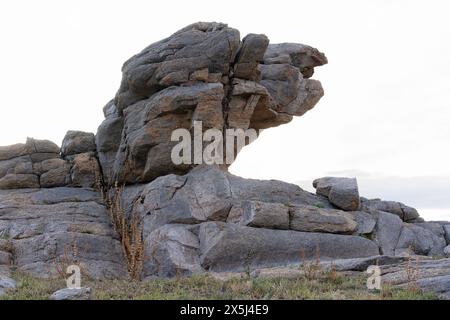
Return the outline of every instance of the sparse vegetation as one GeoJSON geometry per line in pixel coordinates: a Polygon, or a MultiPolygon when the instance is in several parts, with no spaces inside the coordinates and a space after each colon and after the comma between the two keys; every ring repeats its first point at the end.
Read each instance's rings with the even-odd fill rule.
{"type": "Polygon", "coordinates": [[[68,276],[67,272],[67,268],[71,265],[78,265],[81,269],[81,265],[78,259],[78,254],[79,250],[78,245],[74,238],[70,246],[65,246],[62,255],[54,259],[54,263],[55,267],[57,273],[61,279],[66,279],[68,276]]]}
{"type": "Polygon", "coordinates": [[[120,237],[123,251],[128,263],[128,269],[131,279],[136,280],[140,280],[143,268],[145,253],[145,245],[143,237],[143,231],[140,217],[134,210],[128,218],[121,202],[123,187],[118,187],[117,182],[116,184],[113,196],[109,197],[107,192],[105,197],[106,203],[115,229],[118,233],[120,237]]]}
{"type": "MultiPolygon", "coordinates": [[[[333,271],[323,273],[314,280],[308,279],[304,276],[289,278],[276,277],[272,278],[256,278],[238,277],[227,280],[218,280],[208,275],[200,275],[189,277],[179,277],[171,279],[154,279],[146,281],[112,280],[105,281],[83,280],[82,285],[92,287],[94,294],[94,299],[109,300],[145,300],[188,299],[196,300],[205,299],[220,299],[224,300],[241,299],[366,299],[374,300],[385,299],[436,299],[435,295],[421,292],[415,289],[399,289],[386,285],[379,291],[368,291],[366,287],[366,276],[359,274],[345,274],[333,271]]],[[[31,299],[35,300],[46,299],[55,291],[65,287],[65,282],[61,279],[46,280],[33,278],[23,274],[14,274],[18,284],[16,289],[10,291],[0,299],[31,299]]]]}

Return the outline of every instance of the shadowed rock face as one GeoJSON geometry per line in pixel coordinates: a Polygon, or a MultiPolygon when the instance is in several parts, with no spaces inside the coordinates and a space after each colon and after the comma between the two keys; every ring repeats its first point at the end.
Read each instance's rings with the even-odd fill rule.
{"type": "Polygon", "coordinates": [[[116,96],[105,108],[105,120],[97,130],[97,147],[104,176],[109,183],[119,182],[128,184],[148,182],[170,173],[183,174],[192,169],[192,165],[174,165],[171,160],[171,151],[175,143],[171,141],[171,132],[178,128],[192,130],[194,121],[202,121],[203,130],[214,128],[223,131],[228,128],[241,129],[263,129],[277,126],[291,121],[293,116],[301,116],[315,105],[324,94],[320,82],[309,79],[314,67],[327,63],[326,57],[316,49],[303,45],[290,43],[270,45],[266,35],[250,34],[241,40],[239,31],[220,23],[197,23],[186,27],[167,38],[149,46],[124,64],[122,82],[116,96]]]}

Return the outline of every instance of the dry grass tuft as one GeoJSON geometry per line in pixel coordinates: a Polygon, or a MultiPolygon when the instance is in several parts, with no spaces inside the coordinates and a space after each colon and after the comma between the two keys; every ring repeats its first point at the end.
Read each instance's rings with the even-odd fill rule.
{"type": "Polygon", "coordinates": [[[122,205],[121,199],[123,191],[123,187],[118,187],[116,182],[112,199],[110,196],[106,196],[106,202],[114,228],[120,237],[123,250],[128,263],[128,269],[131,279],[140,281],[143,269],[145,254],[145,243],[143,239],[143,229],[140,216],[135,212],[133,211],[129,218],[126,213],[122,205]]]}

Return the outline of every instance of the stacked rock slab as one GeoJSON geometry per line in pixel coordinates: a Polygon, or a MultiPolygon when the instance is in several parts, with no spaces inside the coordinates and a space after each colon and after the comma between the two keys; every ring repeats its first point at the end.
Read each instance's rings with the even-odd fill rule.
{"type": "Polygon", "coordinates": [[[37,140],[29,138],[25,144],[18,144],[4,147],[0,147],[0,189],[50,188],[63,186],[93,188],[98,186],[101,175],[99,165],[96,156],[96,149],[94,135],[91,133],[69,131],[64,139],[62,151],[55,143],[45,140],[37,140]],[[89,136],[90,140],[82,139],[80,139],[89,136]]]}
{"type": "Polygon", "coordinates": [[[102,175],[97,161],[94,134],[76,131],[69,131],[62,144],[62,151],[54,142],[28,139],[26,143],[0,148],[0,269],[8,273],[11,267],[41,277],[57,276],[65,273],[68,266],[74,264],[81,266],[83,274],[94,278],[121,278],[127,276],[127,269],[119,238],[111,224],[107,209],[99,191],[95,190],[102,175]]]}

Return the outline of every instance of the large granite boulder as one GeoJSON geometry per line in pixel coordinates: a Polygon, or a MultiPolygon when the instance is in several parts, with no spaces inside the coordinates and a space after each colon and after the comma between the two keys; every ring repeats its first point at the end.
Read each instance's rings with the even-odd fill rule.
{"type": "MultiPolygon", "coordinates": [[[[309,79],[314,67],[327,63],[326,57],[316,49],[303,45],[285,44],[269,45],[269,41],[265,35],[249,34],[241,40],[239,31],[220,23],[195,23],[184,28],[165,39],[149,46],[126,62],[122,69],[123,75],[120,87],[114,99],[104,107],[105,120],[98,129],[96,140],[99,157],[105,179],[111,186],[116,182],[130,184],[148,182],[170,173],[181,174],[186,173],[199,162],[176,164],[171,160],[171,151],[176,143],[170,140],[173,130],[183,128],[192,132],[195,122],[202,121],[202,132],[214,128],[222,131],[223,145],[227,143],[226,129],[263,129],[289,122],[293,116],[300,116],[313,107],[324,94],[319,81],[309,79]]],[[[235,157],[231,157],[226,164],[230,165],[235,157]]]]}
{"type": "Polygon", "coordinates": [[[378,246],[373,242],[363,237],[339,235],[248,227],[232,223],[214,222],[205,222],[196,227],[183,225],[166,225],[154,231],[147,237],[148,251],[152,255],[146,264],[145,275],[172,276],[178,274],[189,274],[210,271],[242,271],[247,268],[266,267],[296,263],[302,260],[319,259],[324,261],[339,258],[367,257],[379,254],[378,246]]]}
{"type": "Polygon", "coordinates": [[[316,190],[317,194],[327,197],[332,204],[341,209],[347,211],[355,211],[359,209],[360,204],[360,200],[357,182],[356,178],[344,178],[328,177],[324,177],[313,181],[313,186],[316,190]]]}

